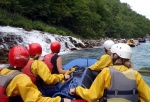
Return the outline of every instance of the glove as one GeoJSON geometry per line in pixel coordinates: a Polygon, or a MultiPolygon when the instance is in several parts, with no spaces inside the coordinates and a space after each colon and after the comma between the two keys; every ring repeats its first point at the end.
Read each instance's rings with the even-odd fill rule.
{"type": "Polygon", "coordinates": [[[76,68],[72,67],[72,68],[68,70],[65,74],[66,75],[68,75],[72,72],[76,70],[76,68]]]}
{"type": "Polygon", "coordinates": [[[73,66],[73,68],[78,69],[79,67],[80,66],[77,65],[73,66]]]}

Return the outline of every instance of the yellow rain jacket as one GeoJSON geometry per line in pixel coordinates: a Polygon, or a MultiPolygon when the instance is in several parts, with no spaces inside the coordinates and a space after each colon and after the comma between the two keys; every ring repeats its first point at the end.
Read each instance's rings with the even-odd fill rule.
{"type": "MultiPolygon", "coordinates": [[[[46,97],[42,97],[42,95],[35,85],[33,84],[31,80],[27,75],[23,74],[19,74],[17,75],[11,80],[6,89],[6,94],[8,97],[15,96],[16,96],[20,95],[22,98],[24,102],[60,102],[61,100],[61,98],[59,96],[54,98],[46,97]]],[[[6,75],[16,71],[18,70],[10,70],[6,68],[4,68],[4,69],[0,71],[1,76],[2,75],[6,75]]]]}
{"type": "Polygon", "coordinates": [[[104,68],[110,66],[114,65],[113,64],[111,60],[111,56],[107,54],[105,54],[98,60],[100,61],[98,61],[88,68],[90,68],[92,70],[99,71],[104,68]]]}
{"type": "MultiPolygon", "coordinates": [[[[110,69],[108,68],[104,68],[101,72],[96,78],[92,84],[90,88],[91,89],[86,89],[80,86],[79,85],[76,89],[76,94],[80,96],[84,99],[88,101],[89,102],[94,102],[94,101],[99,99],[103,96],[104,92],[104,89],[108,89],[109,88],[111,84],[111,80],[110,69]]],[[[150,102],[150,96],[149,98],[150,91],[149,87],[145,82],[139,72],[138,72],[134,70],[135,74],[135,78],[137,86],[138,93],[139,97],[139,102],[150,102]]],[[[122,65],[118,66],[113,66],[115,69],[120,71],[123,72],[128,70],[128,68],[122,65]]],[[[127,101],[118,101],[121,102],[129,102],[127,101]]],[[[118,102],[116,99],[114,102],[118,102]]]]}
{"type": "MultiPolygon", "coordinates": [[[[64,79],[64,75],[62,74],[51,74],[50,70],[49,69],[45,63],[43,61],[39,60],[34,60],[34,61],[31,65],[31,73],[32,71],[33,75],[38,76],[38,75],[42,78],[45,83],[50,84],[55,84],[63,80],[64,79]]],[[[30,60],[32,60],[31,58],[30,60]]]]}

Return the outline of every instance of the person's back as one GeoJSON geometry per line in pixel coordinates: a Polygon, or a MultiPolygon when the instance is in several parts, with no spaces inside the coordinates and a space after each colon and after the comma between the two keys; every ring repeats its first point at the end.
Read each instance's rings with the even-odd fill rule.
{"type": "MultiPolygon", "coordinates": [[[[60,66],[62,64],[62,60],[61,56],[60,56],[56,53],[50,53],[48,54],[47,54],[44,56],[42,61],[47,65],[50,70],[52,74],[59,74],[58,67],[57,69],[57,64],[58,62],[60,66]],[[61,63],[60,64],[60,62],[61,62],[61,63]]],[[[60,71],[60,74],[64,74],[66,72],[61,73],[60,71]]]]}
{"type": "Polygon", "coordinates": [[[50,44],[51,53],[45,55],[42,60],[45,62],[49,69],[50,69],[51,73],[58,74],[58,73],[63,74],[64,74],[68,71],[66,69],[65,71],[62,67],[62,57],[59,55],[57,54],[60,52],[61,44],[57,41],[55,41],[50,44]]]}
{"type": "Polygon", "coordinates": [[[102,102],[107,102],[105,101],[112,102],[150,102],[150,98],[149,95],[150,91],[149,87],[145,82],[140,74],[140,73],[135,70],[132,69],[131,63],[130,61],[132,53],[132,50],[130,46],[126,44],[120,43],[112,46],[111,49],[112,55],[111,55],[113,63],[114,64],[113,67],[105,68],[101,71],[94,81],[90,88],[91,89],[86,89],[80,86],[76,87],[76,89],[72,89],[71,88],[70,93],[76,92],[77,95],[90,102],[101,99],[102,102]],[[91,93],[95,93],[96,94],[91,94],[91,93]]]}
{"type": "MultiPolygon", "coordinates": [[[[11,99],[12,97],[16,96],[20,96],[23,102],[40,102],[44,101],[49,102],[62,102],[60,101],[64,99],[62,99],[59,96],[54,98],[47,97],[43,97],[40,91],[38,91],[37,87],[33,84],[30,78],[26,75],[20,72],[19,70],[24,67],[27,63],[29,59],[29,54],[26,48],[21,46],[15,46],[10,50],[8,59],[10,64],[10,67],[1,69],[0,72],[1,78],[4,78],[6,80],[8,78],[12,79],[7,81],[10,81],[8,82],[2,83],[2,80],[1,83],[2,85],[6,86],[5,90],[1,90],[1,98],[0,102],[9,102],[12,100],[4,100],[7,98],[11,99]],[[7,84],[9,85],[4,85],[7,84]],[[4,92],[3,94],[2,91],[4,92]]],[[[71,100],[67,99],[65,99],[63,100],[67,102],[71,102],[71,100]]],[[[15,100],[15,102],[17,101],[19,100],[15,100]]]]}
{"type": "Polygon", "coordinates": [[[95,63],[91,66],[88,67],[92,70],[99,71],[104,68],[108,66],[112,66],[113,65],[111,60],[110,51],[111,46],[115,44],[112,40],[106,40],[103,45],[105,52],[105,54],[101,56],[101,58],[95,63]]]}

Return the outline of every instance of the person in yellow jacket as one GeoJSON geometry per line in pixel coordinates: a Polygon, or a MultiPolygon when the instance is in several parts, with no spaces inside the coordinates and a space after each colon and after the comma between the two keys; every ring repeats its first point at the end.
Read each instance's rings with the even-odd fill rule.
{"type": "Polygon", "coordinates": [[[40,44],[36,43],[31,43],[30,45],[29,43],[29,48],[28,48],[30,56],[31,57],[27,64],[21,71],[29,76],[34,84],[36,84],[39,89],[42,93],[43,95],[48,96],[52,96],[55,92],[55,91],[59,90],[57,88],[58,88],[56,84],[59,82],[60,82],[65,79],[65,80],[70,78],[70,75],[58,74],[51,74],[51,72],[48,67],[43,61],[39,60],[37,60],[42,53],[42,48],[40,44]],[[49,86],[51,85],[55,86],[56,89],[54,91],[54,87],[51,87],[49,86]],[[47,88],[43,90],[43,87],[46,87],[47,85],[48,89],[47,88]]]}
{"type": "Polygon", "coordinates": [[[112,66],[113,65],[111,60],[110,51],[111,46],[115,44],[112,40],[106,40],[103,45],[105,52],[104,56],[103,54],[102,56],[98,61],[91,66],[88,67],[92,70],[99,71],[104,68],[110,66],[112,66]]]}
{"type": "MultiPolygon", "coordinates": [[[[54,98],[48,97],[43,97],[41,93],[37,88],[32,82],[30,78],[25,74],[21,73],[19,70],[24,67],[27,63],[29,59],[29,55],[28,51],[25,47],[21,46],[15,46],[10,50],[8,58],[10,65],[10,67],[1,69],[0,72],[0,78],[7,80],[6,82],[3,80],[0,81],[0,88],[5,90],[0,90],[0,102],[11,102],[12,97],[19,96],[23,100],[21,101],[19,99],[19,102],[52,102],[71,102],[71,100],[69,99],[64,98],[64,99],[58,96],[54,98]],[[8,80],[9,78],[9,82],[7,82],[8,80]]],[[[15,99],[13,102],[17,102],[18,101],[18,97],[16,101],[15,99]]]]}
{"type": "Polygon", "coordinates": [[[109,68],[104,68],[99,74],[94,81],[89,89],[86,89],[80,86],[79,86],[74,89],[75,88],[70,89],[70,94],[74,94],[74,93],[78,95],[89,102],[93,102],[100,99],[103,102],[102,99],[108,102],[150,102],[150,96],[149,98],[150,90],[148,85],[147,85],[138,71],[132,69],[131,63],[130,61],[132,53],[132,50],[130,46],[126,44],[120,43],[116,44],[111,47],[112,56],[112,60],[114,65],[109,68]]]}
{"type": "Polygon", "coordinates": [[[67,79],[71,76],[67,75],[61,74],[51,74],[51,73],[49,69],[46,64],[43,61],[39,60],[35,60],[40,56],[42,52],[42,48],[40,44],[36,43],[31,43],[29,46],[29,53],[31,58],[30,59],[26,66],[21,70],[21,71],[29,76],[33,82],[34,84],[36,81],[36,79],[38,76],[43,79],[44,82],[48,84],[55,84],[63,80],[64,78],[67,79]]]}

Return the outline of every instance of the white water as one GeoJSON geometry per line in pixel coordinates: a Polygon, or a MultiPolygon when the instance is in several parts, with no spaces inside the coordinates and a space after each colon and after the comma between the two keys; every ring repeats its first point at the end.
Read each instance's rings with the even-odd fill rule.
{"type": "MultiPolygon", "coordinates": [[[[24,29],[20,28],[13,27],[7,26],[0,26],[0,31],[1,33],[5,33],[6,35],[8,34],[17,35],[21,35],[22,39],[23,39],[23,43],[16,42],[19,44],[17,45],[23,45],[27,47],[28,47],[29,44],[35,42],[33,43],[37,43],[41,44],[43,50],[42,55],[46,55],[45,54],[50,52],[50,43],[47,43],[48,40],[48,42],[53,41],[51,42],[55,41],[59,41],[61,44],[61,49],[60,54],[63,53],[65,53],[69,51],[73,48],[80,49],[80,48],[75,47],[74,44],[73,45],[69,38],[70,36],[63,36],[54,34],[46,33],[48,32],[43,32],[35,30],[29,31],[25,31],[24,29]],[[69,48],[66,48],[65,44],[66,42],[69,48]]],[[[82,41],[79,39],[73,37],[70,37],[74,40],[78,43],[82,43],[84,45],[82,41]]]]}
{"type": "MultiPolygon", "coordinates": [[[[32,43],[37,43],[41,44],[42,48],[42,56],[46,54],[51,52],[50,47],[50,43],[54,41],[59,41],[61,44],[61,49],[59,54],[62,55],[60,54],[64,54],[72,51],[69,49],[76,48],[77,50],[81,50],[81,48],[75,47],[75,46],[70,40],[70,36],[64,36],[55,34],[51,34],[46,32],[42,32],[37,30],[27,31],[22,28],[13,27],[9,26],[0,26],[0,32],[1,36],[0,37],[4,37],[8,35],[18,35],[22,37],[23,41],[23,42],[20,43],[20,42],[16,40],[17,41],[17,45],[22,45],[28,47],[29,44],[32,43]],[[66,42],[68,46],[68,49],[65,45],[66,42]]],[[[75,42],[80,43],[84,45],[84,44],[80,39],[73,37],[71,37],[75,42]]],[[[1,43],[0,48],[0,49],[5,47],[8,48],[10,47],[4,43],[3,42],[3,46],[1,43]]],[[[0,64],[0,68],[6,67],[10,64],[0,64]]],[[[2,41],[4,42],[4,40],[2,41]]]]}

